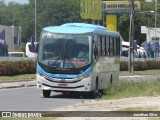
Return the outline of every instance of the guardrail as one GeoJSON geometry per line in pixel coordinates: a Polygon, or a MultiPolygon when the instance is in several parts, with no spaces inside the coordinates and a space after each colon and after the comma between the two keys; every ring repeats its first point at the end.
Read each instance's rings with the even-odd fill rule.
{"type": "Polygon", "coordinates": [[[12,61],[25,60],[29,60],[36,61],[36,57],[0,57],[0,61],[12,61]]]}

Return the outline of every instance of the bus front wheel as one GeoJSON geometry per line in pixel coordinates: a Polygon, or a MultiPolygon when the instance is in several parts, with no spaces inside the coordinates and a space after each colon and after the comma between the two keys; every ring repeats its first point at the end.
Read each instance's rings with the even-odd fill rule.
{"type": "Polygon", "coordinates": [[[43,95],[45,98],[49,98],[51,93],[51,91],[49,90],[43,90],[43,95]]]}
{"type": "Polygon", "coordinates": [[[94,90],[90,92],[91,98],[96,98],[98,94],[98,80],[96,80],[95,87],[95,89],[94,90]]]}

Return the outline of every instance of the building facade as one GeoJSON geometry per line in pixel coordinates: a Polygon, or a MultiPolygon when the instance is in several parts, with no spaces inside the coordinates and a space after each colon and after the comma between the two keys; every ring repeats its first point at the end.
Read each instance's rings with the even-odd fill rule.
{"type": "Polygon", "coordinates": [[[154,40],[159,41],[160,41],[160,28],[153,28],[149,27],[149,28],[145,26],[141,26],[141,32],[142,34],[146,34],[146,40],[147,42],[156,41],[154,40]]]}
{"type": "Polygon", "coordinates": [[[21,28],[19,27],[12,26],[8,26],[0,25],[0,32],[4,30],[5,30],[5,41],[8,46],[8,52],[17,51],[19,48],[21,41],[21,28]]]}

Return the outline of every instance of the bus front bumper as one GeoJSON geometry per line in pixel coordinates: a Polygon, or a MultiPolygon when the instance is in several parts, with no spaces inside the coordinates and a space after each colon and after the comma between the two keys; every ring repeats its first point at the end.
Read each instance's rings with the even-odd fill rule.
{"type": "MultiPolygon", "coordinates": [[[[87,77],[75,82],[67,82],[67,79],[66,82],[54,81],[44,78],[46,77],[40,76],[38,73],[37,75],[37,88],[45,90],[58,91],[56,92],[71,91],[86,92],[88,92],[92,90],[91,80],[91,76],[87,77]]],[[[56,79],[55,77],[54,79],[56,79]]]]}

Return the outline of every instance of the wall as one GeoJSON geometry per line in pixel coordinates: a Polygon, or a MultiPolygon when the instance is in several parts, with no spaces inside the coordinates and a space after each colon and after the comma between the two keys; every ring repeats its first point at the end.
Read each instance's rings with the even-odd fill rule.
{"type": "Polygon", "coordinates": [[[149,28],[145,26],[141,26],[141,32],[142,34],[146,34],[147,39],[146,37],[147,42],[151,42],[152,41],[152,37],[153,37],[157,36],[155,37],[159,38],[160,41],[160,28],[155,28],[157,29],[153,28],[149,27],[149,28]]]}
{"type": "Polygon", "coordinates": [[[16,45],[14,41],[15,38],[16,44],[18,40],[18,32],[22,32],[21,31],[19,28],[19,27],[12,26],[8,26],[0,25],[0,32],[5,29],[5,38],[6,42],[8,45],[8,50],[9,52],[14,51],[18,50],[17,49],[17,44],[16,45]]]}

